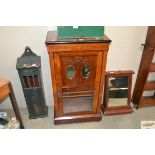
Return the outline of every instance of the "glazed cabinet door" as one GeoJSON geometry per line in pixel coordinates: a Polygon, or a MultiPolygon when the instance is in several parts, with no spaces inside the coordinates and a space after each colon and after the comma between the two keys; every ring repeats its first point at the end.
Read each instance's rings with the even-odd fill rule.
{"type": "Polygon", "coordinates": [[[96,113],[97,109],[99,91],[100,81],[102,66],[102,52],[96,51],[92,51],[88,53],[84,51],[82,52],[77,51],[77,52],[73,51],[75,52],[66,52],[54,53],[54,65],[56,84],[57,92],[56,97],[57,95],[57,101],[59,108],[59,114],[64,115],[70,114],[73,113],[96,113]]]}

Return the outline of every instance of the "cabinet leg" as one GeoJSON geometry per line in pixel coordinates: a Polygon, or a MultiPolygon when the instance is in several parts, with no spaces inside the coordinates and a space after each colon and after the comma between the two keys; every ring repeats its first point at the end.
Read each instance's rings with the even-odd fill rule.
{"type": "Polygon", "coordinates": [[[9,85],[8,84],[10,91],[9,95],[13,108],[13,109],[15,113],[15,115],[17,119],[20,123],[20,128],[23,129],[24,129],[24,127],[21,116],[19,110],[16,99],[14,93],[12,86],[12,85],[10,82],[9,85]]]}

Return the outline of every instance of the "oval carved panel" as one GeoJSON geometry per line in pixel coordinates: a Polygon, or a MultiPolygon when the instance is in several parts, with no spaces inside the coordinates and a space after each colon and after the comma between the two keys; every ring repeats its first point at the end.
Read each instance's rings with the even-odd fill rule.
{"type": "Polygon", "coordinates": [[[85,64],[82,68],[81,73],[83,78],[89,78],[91,74],[91,69],[89,65],[87,64],[85,64]]]}
{"type": "Polygon", "coordinates": [[[66,74],[67,78],[71,80],[72,79],[74,78],[76,73],[75,68],[73,65],[69,65],[66,69],[66,74]]]}

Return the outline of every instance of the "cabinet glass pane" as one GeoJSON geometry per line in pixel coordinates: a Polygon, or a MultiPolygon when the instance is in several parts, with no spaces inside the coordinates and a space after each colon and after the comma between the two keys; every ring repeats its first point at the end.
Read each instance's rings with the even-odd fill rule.
{"type": "Polygon", "coordinates": [[[82,69],[82,77],[86,78],[90,77],[91,71],[90,66],[87,64],[83,66],[82,69]]]}
{"type": "Polygon", "coordinates": [[[67,67],[66,71],[66,75],[68,79],[73,79],[75,76],[76,72],[74,66],[71,65],[67,67]]]}
{"type": "Polygon", "coordinates": [[[92,112],[93,110],[93,97],[75,97],[73,98],[67,98],[63,99],[63,112],[66,113],[79,112],[83,112],[87,111],[92,112]]]}
{"type": "Polygon", "coordinates": [[[108,107],[121,106],[127,105],[128,97],[128,77],[126,76],[122,76],[118,77],[110,77],[109,80],[108,96],[109,98],[108,103],[108,107]]]}

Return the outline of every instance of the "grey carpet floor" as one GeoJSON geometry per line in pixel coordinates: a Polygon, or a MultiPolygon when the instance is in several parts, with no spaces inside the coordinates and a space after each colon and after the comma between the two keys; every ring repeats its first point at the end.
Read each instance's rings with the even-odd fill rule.
{"type": "MultiPolygon", "coordinates": [[[[141,121],[147,120],[150,121],[150,120],[155,121],[155,107],[150,107],[138,109],[139,110],[134,109],[134,112],[130,114],[121,115],[109,116],[102,116],[102,120],[98,122],[93,122],[77,123],[61,125],[54,125],[53,116],[53,107],[49,107],[49,116],[45,118],[33,119],[29,119],[29,117],[27,109],[20,109],[20,110],[25,128],[30,129],[139,129],[141,124],[141,121]]],[[[9,117],[14,116],[12,109],[0,109],[0,111],[4,111],[8,112],[9,116],[9,117]]]]}

